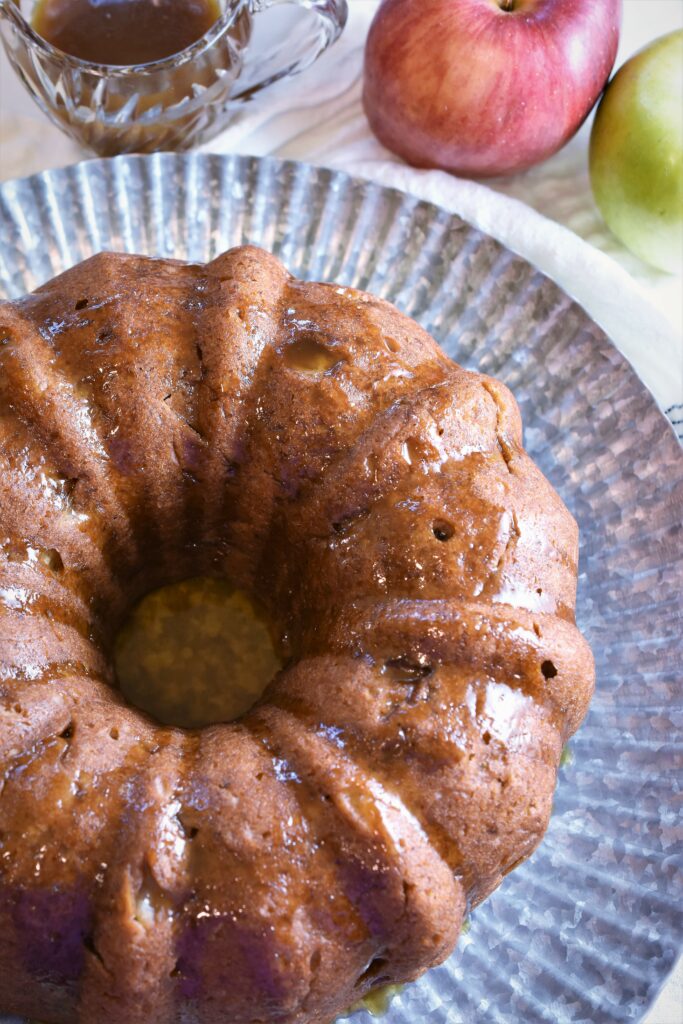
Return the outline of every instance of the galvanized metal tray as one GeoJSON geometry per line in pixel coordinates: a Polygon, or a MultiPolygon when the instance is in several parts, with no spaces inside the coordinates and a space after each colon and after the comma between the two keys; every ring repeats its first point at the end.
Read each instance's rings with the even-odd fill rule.
{"type": "Polygon", "coordinates": [[[683,490],[683,456],[670,426],[628,363],[582,309],[548,279],[521,258],[449,213],[403,194],[307,165],[237,157],[162,154],[83,163],[0,186],[0,292],[9,297],[29,290],[92,253],[106,248],[203,261],[231,246],[250,240],[276,252],[296,275],[354,285],[388,298],[422,323],[457,361],[501,378],[514,390],[524,415],[526,446],[580,522],[582,544],[578,618],[596,654],[598,686],[590,715],[571,745],[571,760],[562,768],[550,830],[541,848],[477,911],[451,960],[402,992],[392,1003],[384,1024],[580,1024],[640,1020],[674,962],[683,930],[683,882],[679,792],[682,757],[681,627],[683,490]]]}

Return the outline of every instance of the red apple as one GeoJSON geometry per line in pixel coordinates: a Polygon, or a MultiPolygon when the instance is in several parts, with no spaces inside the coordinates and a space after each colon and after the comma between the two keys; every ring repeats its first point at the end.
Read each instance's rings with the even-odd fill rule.
{"type": "Polygon", "coordinates": [[[365,58],[364,106],[373,131],[384,145],[416,166],[438,168],[467,176],[490,176],[521,171],[553,154],[576,132],[603,90],[617,53],[622,0],[383,0],[369,32],[365,58]]]}

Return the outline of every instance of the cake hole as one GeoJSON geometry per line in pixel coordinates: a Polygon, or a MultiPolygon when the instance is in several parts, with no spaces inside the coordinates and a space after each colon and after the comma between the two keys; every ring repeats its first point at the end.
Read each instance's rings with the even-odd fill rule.
{"type": "Polygon", "coordinates": [[[83,937],[82,942],[86,950],[96,957],[97,960],[104,966],[104,962],[102,956],[96,946],[92,935],[90,934],[83,937]]]}
{"type": "Polygon", "coordinates": [[[237,719],[252,707],[282,664],[271,636],[271,628],[263,609],[241,591],[220,580],[199,578],[172,585],[150,593],[134,609],[115,640],[114,659],[118,684],[127,700],[162,724],[188,728],[197,728],[237,719]]]}
{"type": "Polygon", "coordinates": [[[549,660],[544,660],[541,666],[541,670],[543,675],[546,680],[554,678],[557,676],[558,672],[553,662],[549,660]]]}
{"type": "Polygon", "coordinates": [[[60,554],[56,549],[47,549],[41,551],[38,557],[40,562],[44,565],[51,571],[57,573],[61,572],[64,568],[64,564],[60,554]]]}
{"type": "Polygon", "coordinates": [[[397,353],[401,350],[401,346],[399,342],[394,338],[385,336],[383,339],[387,350],[393,353],[397,353]]]}
{"type": "Polygon", "coordinates": [[[389,964],[388,960],[384,956],[379,956],[372,959],[369,964],[359,977],[356,983],[356,987],[362,986],[369,981],[380,981],[379,976],[388,968],[389,964]]]}
{"type": "Polygon", "coordinates": [[[100,345],[105,345],[109,343],[114,336],[114,330],[110,327],[106,327],[101,329],[96,336],[96,343],[100,345]]]}
{"type": "Polygon", "coordinates": [[[484,744],[488,745],[490,743],[491,739],[491,734],[487,729],[482,735],[482,739],[484,743],[484,744]]]}
{"type": "Polygon", "coordinates": [[[70,507],[75,489],[78,482],[78,478],[70,478],[63,474],[59,473],[46,473],[44,477],[46,485],[53,494],[63,503],[70,507]]]}
{"type": "Polygon", "coordinates": [[[431,674],[434,669],[420,656],[413,658],[406,656],[400,656],[384,662],[383,673],[387,675],[394,681],[400,683],[413,684],[425,678],[431,674]]]}
{"type": "Polygon", "coordinates": [[[111,739],[117,741],[120,735],[118,727],[112,727],[109,731],[109,735],[111,739]]]}
{"type": "Polygon", "coordinates": [[[438,541],[445,542],[451,539],[454,535],[455,531],[453,525],[449,522],[445,520],[436,520],[432,526],[433,534],[438,541]]]}
{"type": "Polygon", "coordinates": [[[333,531],[339,535],[343,535],[349,532],[355,523],[365,518],[369,515],[369,510],[362,509],[346,515],[332,524],[333,531]]]}
{"type": "Polygon", "coordinates": [[[76,302],[74,307],[76,311],[80,311],[88,306],[88,298],[81,298],[76,302]]]}
{"type": "Polygon", "coordinates": [[[71,722],[59,733],[60,737],[66,740],[72,739],[74,734],[74,729],[73,722],[71,722]]]}
{"type": "Polygon", "coordinates": [[[310,374],[321,374],[327,372],[340,361],[339,355],[333,352],[318,340],[314,334],[304,334],[286,346],[283,355],[284,361],[287,366],[299,372],[310,374]]]}
{"type": "Polygon", "coordinates": [[[182,814],[177,814],[176,819],[185,837],[190,840],[194,839],[198,835],[199,829],[197,826],[187,824],[183,819],[182,814]]]}

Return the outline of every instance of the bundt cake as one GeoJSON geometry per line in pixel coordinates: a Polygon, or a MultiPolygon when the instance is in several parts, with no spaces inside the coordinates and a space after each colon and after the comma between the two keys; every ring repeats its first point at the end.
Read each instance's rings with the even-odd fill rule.
{"type": "Polygon", "coordinates": [[[524,451],[517,405],[503,384],[455,366],[420,327],[387,303],[353,289],[297,281],[267,252],[243,246],[204,265],[110,253],[95,256],[0,311],[0,1009],[54,1024],[234,1024],[327,1022],[373,987],[413,979],[451,953],[466,912],[536,847],[547,825],[561,750],[585,714],[593,683],[592,654],[574,624],[578,532],[571,515],[524,451]],[[223,579],[259,600],[276,629],[284,665],[255,706],[235,721],[192,730],[163,726],[125,701],[112,671],[111,645],[128,608],[150,589],[198,575],[223,579]]]}

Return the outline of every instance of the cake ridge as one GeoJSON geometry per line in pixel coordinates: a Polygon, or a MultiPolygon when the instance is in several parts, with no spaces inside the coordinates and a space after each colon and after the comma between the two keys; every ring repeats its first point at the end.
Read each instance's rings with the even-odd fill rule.
{"type": "Polygon", "coordinates": [[[0,362],[12,364],[2,392],[0,510],[0,686],[6,782],[0,800],[0,997],[2,1009],[67,1024],[219,1021],[319,1024],[380,982],[409,980],[450,953],[466,908],[480,901],[539,842],[547,823],[561,747],[585,714],[593,682],[592,657],[574,622],[577,534],[572,517],[524,452],[517,404],[503,385],[450,363],[425,331],[385,302],[348,288],[295,281],[274,257],[248,246],[203,265],[119,255],[96,256],[17,303],[0,308],[16,339],[0,347],[0,362]],[[215,574],[261,599],[281,633],[286,662],[255,707],[237,722],[192,731],[163,727],[125,702],[110,666],[113,634],[126,611],[146,590],[199,573],[215,574]],[[15,772],[11,752],[39,735],[44,745],[30,766],[15,772]],[[42,472],[56,474],[54,493],[42,494],[42,472]],[[46,549],[43,559],[21,556],[21,544],[46,549]],[[11,588],[40,595],[30,608],[11,588]],[[86,404],[91,420],[79,419],[79,400],[86,404]]]}
{"type": "Polygon", "coordinates": [[[458,886],[441,854],[434,846],[430,835],[397,796],[395,808],[412,835],[412,842],[394,840],[378,804],[386,800],[385,814],[390,808],[393,791],[381,787],[382,795],[372,784],[372,776],[345,750],[339,750],[321,733],[304,728],[304,723],[289,710],[269,705],[253,712],[260,726],[265,726],[280,755],[284,755],[313,794],[322,793],[326,808],[343,827],[343,836],[351,832],[363,851],[376,861],[371,873],[401,873],[402,883],[394,890],[379,889],[377,896],[382,909],[372,904],[367,893],[363,896],[364,912],[376,921],[371,934],[373,958],[399,944],[407,949],[397,959],[410,963],[414,956],[408,947],[417,940],[417,932],[424,932],[420,942],[425,956],[427,936],[436,926],[440,936],[431,952],[432,964],[445,956],[447,936],[456,934],[460,927],[459,913],[464,916],[465,896],[458,897],[458,886]],[[431,909],[432,919],[418,911],[417,891],[407,900],[408,890],[416,889],[414,871],[427,854],[430,884],[438,887],[440,899],[431,909]],[[410,904],[415,904],[413,911],[413,927],[410,932],[401,934],[397,924],[409,911],[410,904]],[[330,760],[321,772],[321,748],[325,748],[330,760]],[[386,869],[378,869],[377,857],[385,861],[386,869]]]}
{"type": "Polygon", "coordinates": [[[448,852],[448,845],[452,846],[452,841],[443,835],[440,827],[431,822],[427,824],[420,815],[419,810],[396,789],[387,773],[377,764],[370,761],[365,750],[363,736],[358,732],[340,729],[331,723],[326,723],[312,711],[288,700],[280,702],[277,695],[268,694],[268,707],[277,709],[283,715],[288,715],[298,720],[299,724],[309,729],[316,741],[333,745],[352,770],[367,777],[367,795],[373,795],[373,781],[377,783],[391,801],[399,802],[407,815],[413,818],[427,842],[431,845],[443,864],[454,870],[452,851],[448,852]],[[334,741],[330,737],[330,730],[336,735],[334,741]]]}
{"type": "MultiPolygon", "coordinates": [[[[103,501],[111,516],[127,523],[128,516],[121,498],[108,486],[106,464],[96,462],[97,454],[93,448],[84,443],[88,434],[79,418],[81,407],[73,394],[66,396],[72,408],[70,417],[58,416],[57,394],[48,383],[59,373],[72,392],[76,383],[68,378],[55,352],[49,362],[47,344],[30,316],[21,311],[16,324],[16,308],[10,303],[4,303],[0,310],[3,320],[9,317],[10,342],[0,352],[0,365],[3,371],[0,377],[0,395],[15,380],[14,394],[7,405],[14,410],[19,404],[26,405],[26,412],[20,419],[27,429],[36,431],[44,452],[48,452],[54,465],[63,467],[57,471],[67,479],[79,482],[85,475],[91,495],[98,503],[103,501]],[[21,379],[17,382],[11,371],[12,365],[31,388],[31,395],[21,386],[21,379]],[[42,388],[38,373],[42,370],[46,384],[42,388]],[[15,352],[20,360],[7,358],[15,352]],[[24,352],[25,346],[30,346],[30,352],[24,352]],[[48,417],[51,421],[49,427],[45,422],[48,417]]],[[[95,438],[100,455],[106,454],[103,440],[99,431],[92,427],[91,441],[95,438]]],[[[85,410],[89,420],[91,410],[85,410]]]]}

